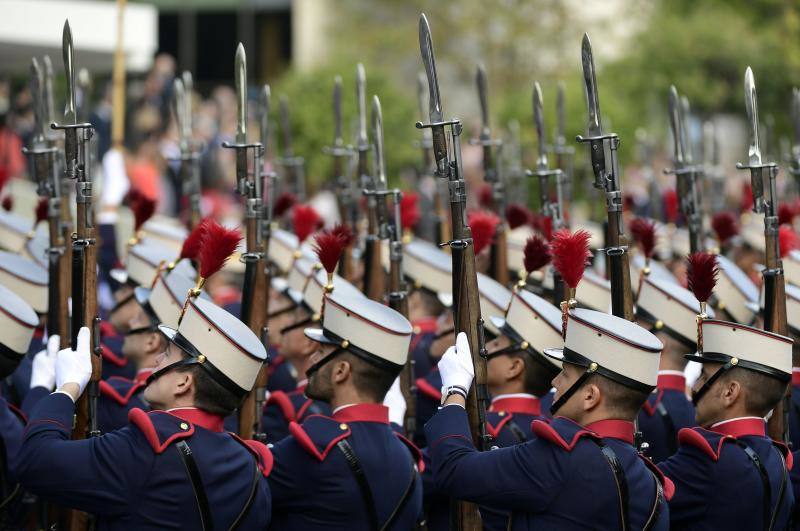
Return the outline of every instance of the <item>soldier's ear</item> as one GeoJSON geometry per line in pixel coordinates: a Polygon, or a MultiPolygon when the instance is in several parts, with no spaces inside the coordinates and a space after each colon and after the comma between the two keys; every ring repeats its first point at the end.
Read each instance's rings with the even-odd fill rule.
{"type": "Polygon", "coordinates": [[[509,380],[517,378],[519,375],[525,371],[525,365],[524,360],[518,357],[510,357],[510,362],[507,368],[507,377],[509,380]]]}
{"type": "Polygon", "coordinates": [[[725,406],[729,407],[741,398],[743,390],[741,384],[738,380],[732,379],[725,383],[721,393],[721,397],[725,406]]]}
{"type": "Polygon", "coordinates": [[[352,373],[352,366],[348,360],[337,360],[333,362],[334,364],[332,372],[332,377],[335,383],[342,383],[350,377],[352,373]]]}
{"type": "Polygon", "coordinates": [[[583,399],[583,407],[585,411],[590,411],[596,408],[601,403],[602,393],[600,387],[594,383],[590,383],[582,388],[581,391],[583,399]]]}
{"type": "Polygon", "coordinates": [[[173,387],[173,392],[177,398],[177,396],[183,396],[192,391],[195,387],[194,376],[191,371],[173,371],[176,375],[173,387]]]}

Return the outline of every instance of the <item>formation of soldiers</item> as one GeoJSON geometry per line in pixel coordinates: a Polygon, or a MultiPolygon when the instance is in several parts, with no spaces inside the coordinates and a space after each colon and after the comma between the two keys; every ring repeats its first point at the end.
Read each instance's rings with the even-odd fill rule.
{"type": "MultiPolygon", "coordinates": [[[[588,114],[585,142],[607,215],[602,225],[581,218],[572,206],[572,149],[563,135],[563,95],[559,95],[559,134],[550,146],[545,137],[542,90],[535,84],[532,109],[539,144],[533,182],[538,184],[539,212],[514,202],[489,124],[486,74],[477,70],[483,125],[480,136],[486,184],[481,211],[468,211],[460,148],[461,123],[443,113],[430,28],[424,14],[419,22],[420,50],[428,81],[421,130],[426,174],[446,184],[434,193],[435,242],[414,235],[420,207],[387,182],[380,100],[374,96],[368,116],[365,70],[358,65],[359,140],[355,151],[343,142],[341,123],[342,82],[336,82],[332,184],[339,202],[339,223],[324,220],[304,199],[303,160],[288,149],[274,174],[268,156],[270,89],[263,86],[258,101],[260,140],[248,139],[246,55],[241,44],[234,55],[238,115],[236,141],[222,144],[236,153],[236,189],[244,201],[243,234],[201,214],[198,147],[192,144],[191,75],[175,79],[173,110],[181,137],[180,171],[185,209],[180,220],[153,217],[154,203],[138,193],[127,194],[127,207],[93,209],[92,125],[76,120],[74,58],[69,23],[64,26],[65,115],[53,118],[52,67],[35,59],[30,70],[38,124],[28,155],[40,197],[35,221],[0,211],[0,506],[2,529],[56,528],[81,529],[542,529],[788,529],[797,526],[792,449],[800,442],[800,383],[792,336],[800,333],[800,257],[791,218],[778,202],[778,166],[761,158],[754,76],[747,68],[744,94],[751,139],[748,157],[754,211],[740,220],[723,208],[703,208],[704,166],[693,163],[686,128],[689,110],[674,88],[669,95],[679,215],[634,217],[624,203],[617,158],[618,136],[603,130],[591,45],[584,36],[582,55],[588,114]],[[203,287],[223,269],[242,279],[242,299],[213,302],[203,287]],[[129,240],[118,222],[128,209],[136,222],[129,240]],[[102,290],[113,292],[114,306],[97,305],[102,290]],[[356,180],[346,169],[356,159],[356,180]]],[[[104,158],[103,194],[112,194],[125,169],[118,150],[104,158]]],[[[800,93],[795,93],[792,111],[800,118],[800,93]]],[[[285,132],[289,110],[281,100],[285,132]]]]}

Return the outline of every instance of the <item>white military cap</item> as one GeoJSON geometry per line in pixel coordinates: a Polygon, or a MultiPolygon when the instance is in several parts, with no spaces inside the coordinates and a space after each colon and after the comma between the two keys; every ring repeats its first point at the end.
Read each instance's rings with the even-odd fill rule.
{"type": "Polygon", "coordinates": [[[592,310],[577,309],[569,311],[566,336],[563,348],[546,349],[545,354],[559,361],[566,362],[581,366],[633,389],[643,391],[649,391],[656,387],[660,356],[663,346],[656,336],[640,326],[625,319],[609,314],[592,310]]]}
{"type": "Polygon", "coordinates": [[[562,333],[562,312],[546,300],[524,289],[513,292],[505,317],[493,316],[489,319],[498,330],[513,341],[521,345],[537,359],[541,359],[556,369],[561,369],[561,363],[549,357],[541,355],[545,349],[563,344],[562,333]]]}
{"type": "MultiPolygon", "coordinates": [[[[151,241],[142,241],[130,247],[125,258],[125,270],[116,269],[111,271],[112,276],[117,282],[150,287],[160,266],[170,263],[179,254],[169,248],[151,241]]],[[[178,267],[185,268],[187,264],[191,268],[183,259],[178,267]]]]}
{"type": "Polygon", "coordinates": [[[691,249],[690,234],[687,228],[682,227],[678,228],[676,227],[670,236],[670,240],[673,253],[674,256],[685,257],[691,253],[691,249]]]}
{"type": "Polygon", "coordinates": [[[23,249],[33,227],[32,221],[10,212],[4,210],[0,210],[0,248],[13,252],[18,252],[23,249]]]}
{"type": "Polygon", "coordinates": [[[35,262],[17,254],[5,251],[0,251],[0,283],[14,292],[28,304],[39,314],[46,314],[48,307],[48,271],[40,266],[35,262]]]}
{"type": "Polygon", "coordinates": [[[288,272],[295,257],[295,252],[298,247],[298,239],[296,235],[288,231],[278,228],[272,228],[271,233],[270,242],[268,252],[268,260],[272,262],[282,273],[288,272]]]}
{"type": "Polygon", "coordinates": [[[442,292],[448,293],[452,292],[452,257],[433,244],[416,238],[403,246],[403,273],[411,282],[414,288],[423,288],[435,294],[442,292]]]}
{"type": "MultiPolygon", "coordinates": [[[[245,324],[228,312],[205,299],[191,297],[188,301],[185,313],[177,329],[161,324],[158,328],[170,341],[190,356],[184,365],[197,364],[208,372],[215,381],[236,396],[243,397],[250,391],[261,368],[267,357],[267,352],[261,341],[245,324]]],[[[173,364],[159,370],[149,378],[154,379],[177,364],[173,364]]]]}
{"type": "Polygon", "coordinates": [[[512,271],[521,271],[525,274],[524,267],[524,249],[528,239],[535,233],[529,225],[523,225],[507,232],[507,259],[508,269],[512,271]]]}
{"type": "Polygon", "coordinates": [[[354,297],[334,292],[325,298],[324,314],[321,328],[305,328],[306,337],[321,343],[335,345],[395,374],[399,373],[407,360],[412,331],[411,323],[398,312],[382,304],[365,297],[354,297]]]}
{"type": "Polygon", "coordinates": [[[785,278],[787,282],[800,287],[800,251],[796,250],[792,250],[783,258],[782,262],[784,270],[785,278]]]}
{"type": "Polygon", "coordinates": [[[737,266],[730,260],[721,255],[717,255],[717,260],[720,272],[714,292],[717,303],[715,308],[725,311],[734,320],[738,322],[749,322],[753,316],[746,303],[758,303],[759,293],[757,288],[750,278],[737,266]]]}
{"type": "MultiPolygon", "coordinates": [[[[151,288],[140,286],[134,287],[134,295],[137,301],[151,319],[154,324],[163,324],[172,328],[178,328],[180,315],[190,290],[196,287],[193,277],[186,276],[176,268],[169,272],[162,268],[157,274],[151,288]]],[[[199,297],[211,301],[205,291],[201,291],[199,297]]]]}
{"type": "Polygon", "coordinates": [[[512,295],[511,291],[501,284],[492,278],[479,272],[477,276],[481,316],[487,330],[497,336],[501,331],[493,324],[492,317],[504,317],[511,301],[512,295]]]}
{"type": "MultiPolygon", "coordinates": [[[[320,316],[322,312],[323,302],[326,287],[328,283],[327,272],[323,269],[316,269],[307,282],[302,297],[303,304],[316,316],[320,316]]],[[[364,297],[363,293],[355,286],[337,274],[333,274],[333,293],[353,298],[364,297]]]]}
{"type": "MultiPolygon", "coordinates": [[[[693,348],[697,341],[697,331],[696,318],[700,311],[700,303],[690,291],[675,283],[663,280],[651,275],[643,280],[637,303],[636,313],[638,317],[652,324],[656,331],[663,330],[672,337],[688,347],[693,348]]],[[[710,308],[706,308],[706,315],[714,319],[714,313],[710,308]]]]}
{"type": "Polygon", "coordinates": [[[763,214],[756,214],[751,212],[742,217],[740,233],[743,242],[753,250],[759,252],[765,252],[764,219],[763,214]]]}
{"type": "Polygon", "coordinates": [[[29,239],[25,244],[24,249],[22,253],[25,257],[29,258],[45,269],[49,267],[48,257],[49,241],[49,234],[37,231],[34,237],[29,239]]]}
{"type": "Polygon", "coordinates": [[[800,335],[800,287],[786,284],[785,288],[786,294],[787,316],[787,320],[791,331],[796,335],[800,335]]]}
{"type": "MultiPolygon", "coordinates": [[[[649,263],[649,276],[669,282],[678,283],[677,279],[665,265],[658,261],[651,259],[649,263]]],[[[635,286],[641,273],[645,266],[645,257],[640,253],[631,253],[630,258],[631,278],[635,286]]]]}
{"type": "Polygon", "coordinates": [[[590,269],[586,269],[582,279],[576,290],[576,300],[582,305],[595,310],[607,312],[611,309],[611,283],[590,269]]]}
{"type": "Polygon", "coordinates": [[[172,256],[174,257],[179,255],[184,241],[188,235],[187,229],[181,225],[176,224],[175,220],[163,216],[155,215],[144,223],[139,231],[142,240],[148,240],[155,243],[172,250],[172,256]]]}
{"type": "MultiPolygon", "coordinates": [[[[301,257],[293,262],[286,278],[286,286],[283,293],[289,297],[295,305],[299,305],[303,300],[303,294],[312,274],[319,266],[316,262],[305,257],[301,257]]],[[[277,286],[273,283],[273,287],[278,287],[281,283],[279,282],[277,286]]]]}
{"type": "Polygon", "coordinates": [[[703,320],[701,324],[702,336],[702,353],[686,355],[686,359],[699,362],[731,363],[731,365],[753,370],[787,381],[792,377],[792,339],[784,336],[753,327],[727,321],[713,320],[703,320]]]}
{"type": "Polygon", "coordinates": [[[22,298],[4,285],[0,283],[0,350],[5,354],[10,353],[17,356],[9,356],[18,358],[25,355],[28,350],[36,328],[39,324],[39,319],[31,306],[22,298]]]}

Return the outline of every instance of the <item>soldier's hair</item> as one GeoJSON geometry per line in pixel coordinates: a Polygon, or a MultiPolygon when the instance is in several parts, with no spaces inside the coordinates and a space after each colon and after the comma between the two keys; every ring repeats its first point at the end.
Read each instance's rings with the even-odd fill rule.
{"type": "Polygon", "coordinates": [[[594,384],[599,387],[606,400],[607,407],[613,414],[619,418],[627,420],[633,420],[637,415],[639,410],[646,401],[650,393],[645,391],[639,391],[603,376],[598,374],[594,374],[587,381],[585,385],[594,384]]]}
{"type": "Polygon", "coordinates": [[[542,396],[548,393],[552,387],[552,379],[561,371],[545,360],[534,360],[529,353],[520,351],[510,354],[510,356],[521,359],[524,364],[523,384],[526,392],[530,393],[536,396],[542,396]]]}
{"type": "Polygon", "coordinates": [[[360,394],[365,395],[376,402],[382,402],[385,396],[395,379],[397,375],[363,359],[349,352],[345,352],[342,356],[342,359],[350,363],[353,380],[354,385],[360,394]]]}
{"type": "Polygon", "coordinates": [[[788,383],[784,383],[775,378],[759,372],[735,366],[720,377],[720,381],[725,384],[735,380],[745,389],[744,402],[748,415],[763,417],[780,402],[786,390],[788,383]]]}
{"type": "Polygon", "coordinates": [[[233,413],[240,404],[241,400],[214,380],[208,372],[197,364],[176,369],[181,372],[188,372],[192,374],[194,381],[194,406],[210,413],[226,417],[233,413]]]}
{"type": "Polygon", "coordinates": [[[423,288],[417,290],[423,305],[425,314],[429,316],[439,316],[444,312],[445,308],[435,293],[423,288]]]}

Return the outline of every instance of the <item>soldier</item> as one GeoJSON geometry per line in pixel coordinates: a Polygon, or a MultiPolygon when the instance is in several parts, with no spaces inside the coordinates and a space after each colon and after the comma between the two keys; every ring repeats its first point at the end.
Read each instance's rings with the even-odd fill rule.
{"type": "MultiPolygon", "coordinates": [[[[645,453],[657,464],[676,452],[678,445],[677,435],[681,429],[694,426],[694,409],[686,394],[686,382],[684,372],[687,362],[683,354],[696,351],[696,317],[701,311],[699,302],[690,291],[678,285],[654,276],[646,276],[642,282],[637,303],[637,318],[651,326],[652,330],[664,345],[659,368],[657,387],[647,400],[638,416],[639,426],[648,448],[645,453]]],[[[708,316],[714,317],[713,311],[707,309],[708,316]]]]}
{"type": "Polygon", "coordinates": [[[661,344],[656,337],[637,325],[624,319],[590,310],[577,309],[569,312],[566,322],[566,340],[563,348],[547,349],[544,353],[563,364],[563,369],[553,381],[556,390],[551,412],[559,415],[550,424],[536,419],[531,427],[536,438],[524,443],[481,454],[473,447],[464,405],[474,375],[467,337],[461,334],[439,363],[443,384],[443,407],[425,427],[437,486],[454,497],[510,511],[512,529],[568,529],[583,528],[606,529],[667,529],[669,518],[666,501],[672,495],[673,487],[648,460],[640,457],[634,445],[634,417],[656,383],[661,344]]]}
{"type": "Polygon", "coordinates": [[[267,354],[263,346],[245,324],[207,300],[191,298],[186,304],[186,310],[177,329],[159,325],[169,342],[148,382],[144,397],[155,411],[130,410],[128,427],[104,435],[83,440],[70,440],[74,402],[83,391],[91,373],[88,328],[81,329],[76,350],[64,349],[58,355],[56,369],[57,391],[41,400],[34,409],[15,468],[21,484],[59,504],[96,514],[99,528],[136,528],[263,529],[269,524],[270,494],[266,479],[272,462],[267,447],[254,441],[244,441],[222,431],[224,417],[232,412],[251,388],[267,354]]]}
{"type": "Polygon", "coordinates": [[[422,483],[419,478],[420,454],[414,445],[390,428],[388,408],[381,403],[406,361],[412,330],[411,324],[396,311],[362,296],[352,297],[334,291],[325,301],[322,328],[306,328],[306,335],[320,344],[310,369],[306,394],[314,399],[328,401],[333,409],[332,417],[313,415],[302,424],[290,424],[291,435],[273,446],[275,465],[269,479],[273,497],[273,529],[310,531],[335,528],[362,529],[412,529],[420,516],[422,505],[422,483]]]}
{"type": "Polygon", "coordinates": [[[657,466],[675,482],[676,492],[670,503],[670,521],[673,529],[696,528],[787,529],[794,502],[793,489],[787,478],[792,459],[786,446],[767,437],[764,417],[781,401],[791,377],[792,340],[774,333],[734,323],[715,320],[702,320],[700,324],[701,353],[685,356],[702,364],[701,376],[692,389],[698,427],[680,430],[679,436],[680,447],[675,455],[657,466]],[[753,503],[740,503],[744,492],[753,503]]]}

